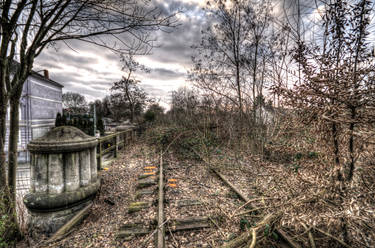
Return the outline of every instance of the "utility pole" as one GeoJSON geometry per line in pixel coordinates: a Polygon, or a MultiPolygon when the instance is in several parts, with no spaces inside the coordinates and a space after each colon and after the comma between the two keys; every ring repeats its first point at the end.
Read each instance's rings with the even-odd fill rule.
{"type": "Polygon", "coordinates": [[[96,105],[94,101],[93,108],[93,123],[94,121],[93,127],[94,131],[93,129],[94,133],[94,136],[96,136],[96,128],[97,130],[96,123],[96,118],[97,120],[96,115],[96,105]]]}

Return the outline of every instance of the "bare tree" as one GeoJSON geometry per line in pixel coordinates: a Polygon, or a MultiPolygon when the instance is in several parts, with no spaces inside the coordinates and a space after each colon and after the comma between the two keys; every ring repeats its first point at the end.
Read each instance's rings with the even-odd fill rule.
{"type": "MultiPolygon", "coordinates": [[[[35,58],[47,47],[52,45],[59,41],[66,42],[73,39],[88,42],[100,46],[124,52],[136,50],[145,53],[153,46],[153,39],[150,32],[166,27],[170,27],[174,25],[171,21],[171,16],[164,16],[161,11],[144,1],[122,0],[58,0],[54,1],[40,0],[2,0],[0,4],[0,14],[1,18],[0,31],[0,158],[0,188],[5,188],[7,192],[6,206],[10,207],[11,216],[16,216],[14,212],[17,159],[17,146],[19,123],[19,117],[18,107],[24,82],[31,72],[35,58]],[[8,179],[5,170],[5,154],[4,149],[6,128],[5,117],[8,102],[10,106],[10,129],[8,161],[8,179]],[[19,65],[15,67],[13,61],[19,60],[19,65]]],[[[9,231],[8,239],[12,239],[13,234],[17,233],[17,228],[9,231]]]]}
{"type": "Polygon", "coordinates": [[[125,108],[129,108],[130,112],[130,119],[133,123],[135,115],[136,107],[141,107],[140,113],[142,111],[146,103],[147,98],[145,93],[143,89],[139,85],[140,81],[135,77],[134,73],[137,71],[142,71],[149,72],[149,69],[143,65],[137,62],[134,57],[134,52],[122,56],[121,60],[123,64],[123,68],[122,69],[126,74],[119,82],[114,82],[111,88],[111,92],[113,92],[112,97],[123,103],[125,108]]]}
{"type": "Polygon", "coordinates": [[[185,123],[189,121],[187,120],[192,120],[198,113],[198,108],[200,101],[198,92],[192,89],[190,89],[186,87],[181,87],[176,90],[177,91],[172,91],[172,98],[170,114],[171,114],[173,119],[177,122],[181,122],[187,124],[185,123]]]}
{"type": "MultiPolygon", "coordinates": [[[[258,96],[262,98],[263,96],[263,80],[257,80],[258,74],[259,60],[260,54],[263,58],[263,69],[262,76],[265,69],[265,62],[266,50],[268,50],[263,43],[265,43],[265,33],[270,21],[270,3],[265,1],[255,6],[254,14],[251,20],[251,41],[250,50],[253,55],[249,58],[252,59],[245,64],[252,66],[252,88],[253,110],[253,119],[256,120],[256,100],[258,96]]],[[[262,79],[265,77],[261,76],[262,79]]]]}
{"type": "Polygon", "coordinates": [[[86,100],[84,96],[78,93],[72,92],[67,92],[62,95],[62,99],[63,105],[64,110],[75,114],[81,114],[86,113],[88,109],[88,105],[86,100]]]}
{"type": "Polygon", "coordinates": [[[375,120],[372,110],[374,106],[374,93],[375,67],[371,49],[368,44],[369,15],[373,12],[371,1],[363,0],[357,2],[351,6],[345,1],[337,0],[325,6],[325,14],[323,19],[324,35],[323,43],[319,46],[310,46],[303,42],[299,42],[295,54],[295,59],[301,66],[304,80],[297,81],[293,88],[289,89],[283,88],[281,91],[287,103],[300,111],[304,121],[315,123],[318,132],[333,155],[337,180],[345,180],[352,181],[355,166],[369,137],[368,132],[375,120]]]}
{"type": "Polygon", "coordinates": [[[209,3],[215,7],[206,9],[213,15],[212,24],[203,32],[201,44],[196,47],[198,56],[193,58],[194,67],[190,74],[192,80],[196,82],[197,86],[202,89],[214,92],[225,97],[238,107],[241,116],[243,112],[243,88],[245,81],[243,77],[243,66],[245,59],[248,54],[247,48],[249,44],[249,37],[252,26],[253,10],[249,1],[232,1],[228,2],[219,0],[209,3]]]}
{"type": "Polygon", "coordinates": [[[120,81],[114,82],[111,88],[111,105],[114,107],[119,107],[121,112],[116,115],[117,120],[126,115],[120,114],[127,110],[130,112],[128,116],[130,117],[130,121],[133,122],[136,114],[140,115],[145,107],[147,101],[147,97],[145,91],[138,85],[140,81],[123,77],[120,81]]]}

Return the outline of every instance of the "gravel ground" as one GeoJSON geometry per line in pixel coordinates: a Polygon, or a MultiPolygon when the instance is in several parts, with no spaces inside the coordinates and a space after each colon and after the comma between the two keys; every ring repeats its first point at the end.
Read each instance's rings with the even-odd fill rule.
{"type": "MultiPolygon", "coordinates": [[[[116,234],[122,224],[142,222],[146,224],[155,223],[157,208],[157,194],[156,185],[149,188],[154,190],[154,194],[144,196],[139,199],[135,199],[138,176],[142,174],[145,166],[158,166],[159,156],[151,147],[143,144],[134,144],[125,152],[121,152],[119,158],[107,166],[107,170],[101,171],[102,185],[100,191],[95,200],[91,212],[87,218],[62,240],[46,245],[43,240],[35,241],[28,239],[17,246],[22,247],[127,247],[131,248],[146,247],[154,247],[154,234],[136,237],[129,241],[116,238],[116,234]],[[136,201],[146,201],[152,203],[150,207],[134,213],[128,213],[129,204],[136,201]]],[[[173,233],[169,232],[171,225],[166,222],[166,247],[217,247],[234,238],[260,219],[253,215],[235,216],[235,214],[243,210],[243,202],[202,163],[194,161],[180,161],[174,158],[173,154],[166,154],[164,159],[166,167],[165,180],[175,179],[176,187],[166,185],[165,192],[166,203],[165,208],[165,218],[170,219],[204,216],[210,216],[214,222],[210,228],[192,231],[185,231],[173,233]],[[186,206],[178,206],[180,200],[198,200],[202,205],[186,206]]],[[[248,175],[238,170],[227,170],[228,177],[251,197],[251,192],[245,189],[249,182],[248,175]]]]}
{"type": "Polygon", "coordinates": [[[215,224],[211,223],[212,227],[207,229],[192,231],[186,231],[170,234],[167,238],[168,243],[167,247],[216,247],[232,237],[239,232],[239,225],[236,225],[236,218],[230,218],[231,210],[239,207],[241,203],[224,184],[201,163],[180,162],[172,158],[168,158],[168,168],[174,168],[166,171],[166,180],[171,179],[177,179],[176,188],[166,186],[166,198],[168,203],[165,207],[165,213],[166,217],[171,219],[176,218],[181,219],[191,217],[207,216],[211,217],[215,224]],[[182,200],[197,200],[202,203],[201,205],[185,206],[178,206],[178,202],[182,200]]]}

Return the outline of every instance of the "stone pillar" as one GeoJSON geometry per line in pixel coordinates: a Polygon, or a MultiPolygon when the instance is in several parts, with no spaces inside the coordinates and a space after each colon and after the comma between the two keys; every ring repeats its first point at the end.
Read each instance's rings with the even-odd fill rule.
{"type": "Polygon", "coordinates": [[[91,172],[90,161],[91,163],[90,150],[92,149],[86,149],[88,150],[81,151],[79,155],[79,164],[80,174],[79,172],[80,178],[80,186],[83,187],[88,186],[91,180],[91,172]]]}
{"type": "Polygon", "coordinates": [[[53,129],[44,136],[30,142],[28,148],[31,154],[31,186],[30,193],[24,197],[24,202],[30,213],[30,228],[35,234],[42,233],[49,235],[56,231],[67,222],[79,211],[90,203],[95,195],[100,185],[100,181],[97,175],[97,169],[96,150],[97,142],[96,138],[87,135],[77,128],[69,126],[64,126],[53,129]]]}
{"type": "Polygon", "coordinates": [[[90,168],[91,178],[91,182],[95,182],[97,179],[97,170],[97,158],[96,147],[95,147],[90,150],[90,168]]]}
{"type": "Polygon", "coordinates": [[[52,194],[58,194],[63,192],[64,190],[64,175],[63,170],[64,172],[63,158],[63,154],[49,154],[48,175],[48,185],[49,193],[52,194]]]}

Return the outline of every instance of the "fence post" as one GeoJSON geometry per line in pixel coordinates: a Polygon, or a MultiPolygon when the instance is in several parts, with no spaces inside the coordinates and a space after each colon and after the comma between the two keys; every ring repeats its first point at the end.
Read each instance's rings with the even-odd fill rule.
{"type": "Polygon", "coordinates": [[[97,164],[97,169],[100,170],[101,170],[102,166],[102,144],[100,139],[98,139],[99,143],[98,141],[98,150],[97,155],[98,153],[97,164]]]}
{"type": "Polygon", "coordinates": [[[124,144],[123,148],[125,151],[125,146],[127,145],[126,142],[126,137],[127,131],[125,131],[122,133],[122,137],[124,140],[124,144]]]}
{"type": "Polygon", "coordinates": [[[118,143],[118,135],[120,134],[117,133],[114,138],[115,152],[114,157],[117,158],[118,156],[118,147],[119,149],[118,145],[119,141],[118,143]]]}

